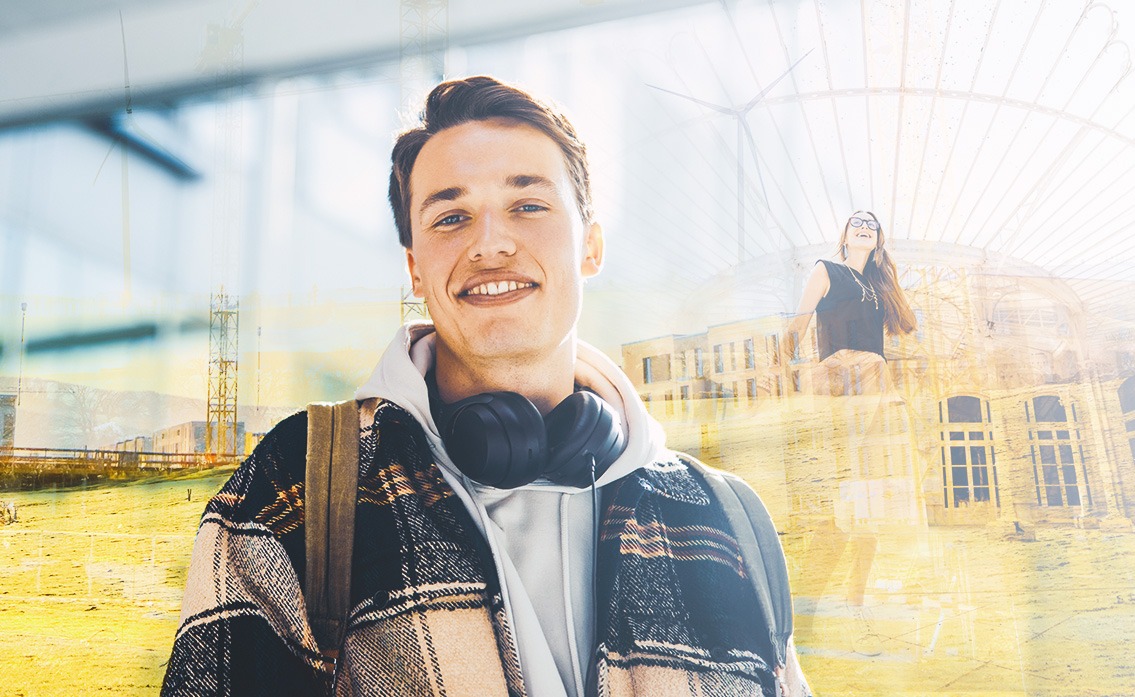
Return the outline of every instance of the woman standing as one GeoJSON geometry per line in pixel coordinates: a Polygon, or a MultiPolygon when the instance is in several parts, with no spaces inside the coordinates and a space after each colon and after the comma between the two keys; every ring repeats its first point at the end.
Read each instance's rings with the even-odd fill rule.
{"type": "MultiPolygon", "coordinates": [[[[846,573],[842,585],[865,638],[872,633],[862,610],[881,525],[917,523],[922,518],[910,433],[899,437],[889,432],[908,418],[899,400],[888,398],[889,386],[884,349],[884,334],[905,335],[916,329],[916,318],[898,282],[896,266],[884,246],[884,233],[875,214],[859,210],[847,220],[833,260],[818,260],[805,284],[796,316],[790,321],[787,348],[791,357],[799,358],[798,344],[816,314],[819,362],[812,379],[818,410],[798,418],[811,420],[810,428],[832,457],[816,460],[789,475],[791,488],[812,528],[809,567],[817,570],[803,587],[816,598],[826,595],[834,573],[846,573]]],[[[873,642],[860,638],[854,650],[877,655],[873,642]]]]}
{"type": "Polygon", "coordinates": [[[905,335],[915,330],[915,317],[898,282],[895,264],[884,247],[884,233],[875,215],[868,211],[857,211],[846,223],[836,254],[838,261],[819,259],[804,287],[797,314],[789,326],[789,346],[794,356],[799,339],[807,330],[814,312],[817,317],[817,346],[821,364],[815,378],[816,393],[835,395],[885,391],[884,331],[892,335],[905,335]]]}

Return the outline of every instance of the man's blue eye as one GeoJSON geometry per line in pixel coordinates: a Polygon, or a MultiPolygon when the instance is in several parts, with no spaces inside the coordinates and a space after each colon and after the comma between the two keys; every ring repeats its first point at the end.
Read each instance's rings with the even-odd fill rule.
{"type": "Polygon", "coordinates": [[[544,207],[537,204],[524,204],[519,207],[521,212],[539,212],[546,209],[544,207]]]}
{"type": "Polygon", "coordinates": [[[438,221],[437,225],[450,225],[458,223],[461,219],[461,215],[453,214],[445,217],[438,221]]]}

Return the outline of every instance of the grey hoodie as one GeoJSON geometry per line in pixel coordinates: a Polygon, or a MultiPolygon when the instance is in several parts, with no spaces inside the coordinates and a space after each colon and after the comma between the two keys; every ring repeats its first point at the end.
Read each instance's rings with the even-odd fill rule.
{"type": "MultiPolygon", "coordinates": [[[[447,456],[432,418],[424,376],[434,362],[436,336],[432,323],[418,322],[401,326],[367,382],[356,391],[356,399],[379,397],[402,406],[422,424],[441,472],[463,503],[492,549],[507,612],[516,637],[526,689],[530,697],[582,697],[594,636],[594,612],[591,585],[594,563],[592,540],[594,520],[590,488],[578,489],[540,480],[513,490],[497,489],[475,483],[460,473],[447,456]]],[[[649,416],[630,381],[608,357],[583,342],[577,342],[575,382],[594,391],[621,415],[628,447],[596,483],[600,488],[661,457],[666,445],[661,426],[649,416]]]]}

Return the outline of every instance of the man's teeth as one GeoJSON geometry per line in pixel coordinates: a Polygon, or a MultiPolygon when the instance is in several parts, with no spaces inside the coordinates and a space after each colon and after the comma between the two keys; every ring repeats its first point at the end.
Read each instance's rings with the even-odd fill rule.
{"type": "Polygon", "coordinates": [[[467,292],[468,295],[487,295],[492,296],[525,288],[531,287],[535,284],[525,282],[507,281],[502,281],[498,282],[488,283],[476,286],[467,292]]]}

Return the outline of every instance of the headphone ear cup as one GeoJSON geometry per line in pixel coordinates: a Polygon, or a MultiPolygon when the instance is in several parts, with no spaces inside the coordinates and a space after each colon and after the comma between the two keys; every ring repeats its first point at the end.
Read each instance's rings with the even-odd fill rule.
{"type": "Polygon", "coordinates": [[[611,406],[590,392],[580,391],[572,394],[553,409],[544,420],[547,433],[548,460],[544,473],[550,480],[559,484],[578,487],[591,485],[590,456],[595,458],[596,480],[624,450],[624,439],[620,417],[611,406]]]}
{"type": "Polygon", "coordinates": [[[463,474],[480,483],[499,488],[514,488],[530,483],[540,476],[546,459],[547,446],[543,419],[536,407],[524,396],[511,392],[493,392],[474,396],[447,406],[441,434],[447,453],[463,474]]]}

